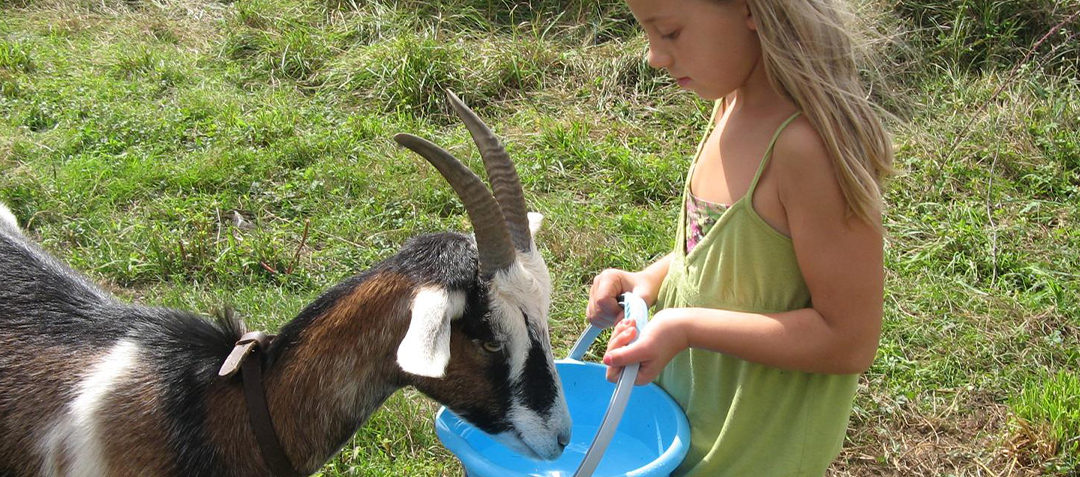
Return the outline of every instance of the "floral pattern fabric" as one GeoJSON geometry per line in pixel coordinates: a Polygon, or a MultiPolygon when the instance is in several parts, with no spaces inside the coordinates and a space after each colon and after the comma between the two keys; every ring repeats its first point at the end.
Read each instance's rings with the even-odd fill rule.
{"type": "Polygon", "coordinates": [[[686,253],[690,253],[694,248],[730,207],[728,204],[710,202],[699,198],[691,194],[687,194],[686,207],[686,253]]]}

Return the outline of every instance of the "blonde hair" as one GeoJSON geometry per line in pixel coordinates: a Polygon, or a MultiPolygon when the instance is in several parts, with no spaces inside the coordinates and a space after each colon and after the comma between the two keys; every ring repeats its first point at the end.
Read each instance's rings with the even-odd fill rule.
{"type": "Polygon", "coordinates": [[[821,137],[832,159],[845,200],[854,215],[870,224],[878,224],[883,207],[882,198],[883,181],[892,171],[893,154],[890,139],[859,78],[850,22],[844,23],[845,11],[837,4],[840,0],[746,0],[756,24],[766,71],[774,88],[786,95],[800,108],[821,137]]]}

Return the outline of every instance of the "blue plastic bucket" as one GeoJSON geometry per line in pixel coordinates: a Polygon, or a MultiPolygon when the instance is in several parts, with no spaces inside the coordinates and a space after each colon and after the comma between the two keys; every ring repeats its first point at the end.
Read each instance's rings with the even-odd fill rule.
{"type": "MultiPolygon", "coordinates": [[[[566,360],[557,361],[556,366],[567,401],[573,422],[571,441],[560,458],[552,461],[540,461],[521,455],[499,443],[446,408],[438,410],[435,422],[437,435],[445,446],[458,457],[469,477],[567,477],[668,476],[687,454],[689,442],[689,427],[685,415],[675,401],[655,384],[633,387],[637,366],[627,366],[617,385],[605,379],[605,365],[579,361],[601,330],[591,327],[582,335],[566,360]]],[[[640,330],[647,319],[647,308],[639,298],[628,294],[622,298],[627,315],[636,318],[640,330]]]]}

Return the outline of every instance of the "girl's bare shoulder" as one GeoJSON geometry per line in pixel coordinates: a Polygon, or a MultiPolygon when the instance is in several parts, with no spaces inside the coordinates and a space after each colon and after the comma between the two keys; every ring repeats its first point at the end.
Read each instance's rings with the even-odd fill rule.
{"type": "Polygon", "coordinates": [[[792,206],[812,204],[817,208],[827,207],[836,210],[843,210],[846,206],[835,169],[824,140],[805,115],[801,115],[790,123],[780,134],[774,146],[772,160],[774,169],[780,185],[780,196],[789,212],[792,206]]]}

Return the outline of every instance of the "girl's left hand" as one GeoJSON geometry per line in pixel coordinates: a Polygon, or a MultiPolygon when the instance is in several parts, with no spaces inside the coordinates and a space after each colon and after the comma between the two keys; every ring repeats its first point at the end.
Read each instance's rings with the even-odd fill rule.
{"type": "Polygon", "coordinates": [[[642,385],[652,382],[674,356],[688,346],[685,335],[679,327],[671,309],[665,309],[657,313],[650,321],[639,339],[635,342],[630,343],[638,333],[633,319],[623,319],[613,329],[603,361],[608,366],[606,377],[609,382],[616,382],[624,367],[636,362],[641,364],[634,384],[642,385]]]}

